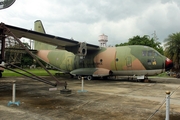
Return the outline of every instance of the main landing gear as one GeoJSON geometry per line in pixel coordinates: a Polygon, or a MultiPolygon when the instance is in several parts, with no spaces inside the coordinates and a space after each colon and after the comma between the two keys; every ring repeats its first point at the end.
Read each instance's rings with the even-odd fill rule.
{"type": "Polygon", "coordinates": [[[92,80],[93,78],[93,76],[92,75],[84,76],[78,75],[78,79],[81,80],[82,78],[83,77],[88,79],[86,80],[92,80]]]}
{"type": "Polygon", "coordinates": [[[138,82],[146,82],[147,83],[152,81],[149,79],[148,80],[148,76],[136,76],[136,78],[133,77],[135,76],[129,77],[128,75],[128,80],[130,80],[138,82]]]}

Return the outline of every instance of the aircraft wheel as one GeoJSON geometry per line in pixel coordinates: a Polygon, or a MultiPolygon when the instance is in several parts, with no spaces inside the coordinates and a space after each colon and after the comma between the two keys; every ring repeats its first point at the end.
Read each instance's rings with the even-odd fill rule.
{"type": "Polygon", "coordinates": [[[92,80],[94,78],[91,76],[87,76],[87,80],[92,80]]]}
{"type": "Polygon", "coordinates": [[[82,79],[81,75],[78,75],[78,79],[81,80],[82,79]]]}

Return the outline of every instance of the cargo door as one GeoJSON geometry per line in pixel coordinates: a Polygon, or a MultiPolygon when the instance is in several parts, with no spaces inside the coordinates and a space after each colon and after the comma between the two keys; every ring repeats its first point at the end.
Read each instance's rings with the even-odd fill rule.
{"type": "Polygon", "coordinates": [[[132,57],[131,56],[127,56],[126,59],[126,64],[127,70],[131,70],[132,68],[132,57]]]}

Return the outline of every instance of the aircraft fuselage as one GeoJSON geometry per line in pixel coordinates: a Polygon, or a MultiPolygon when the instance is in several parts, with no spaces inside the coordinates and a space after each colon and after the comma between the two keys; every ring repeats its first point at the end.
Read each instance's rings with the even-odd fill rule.
{"type": "Polygon", "coordinates": [[[165,71],[165,65],[166,57],[162,55],[152,48],[145,46],[141,46],[136,45],[132,46],[112,47],[105,48],[102,48],[98,51],[92,51],[94,52],[89,51],[84,59],[82,59],[79,56],[67,51],[63,50],[40,50],[37,55],[46,62],[64,71],[69,72],[74,75],[87,75],[98,76],[119,75],[153,75],[158,74],[164,71],[165,71]]]}

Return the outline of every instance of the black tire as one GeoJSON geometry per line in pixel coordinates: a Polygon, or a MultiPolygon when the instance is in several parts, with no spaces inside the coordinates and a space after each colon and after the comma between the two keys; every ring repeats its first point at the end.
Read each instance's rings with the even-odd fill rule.
{"type": "Polygon", "coordinates": [[[78,80],[81,80],[82,78],[82,76],[80,75],[78,75],[78,80]]]}
{"type": "Polygon", "coordinates": [[[89,76],[87,76],[87,80],[92,80],[93,78],[91,75],[89,76]]]}

